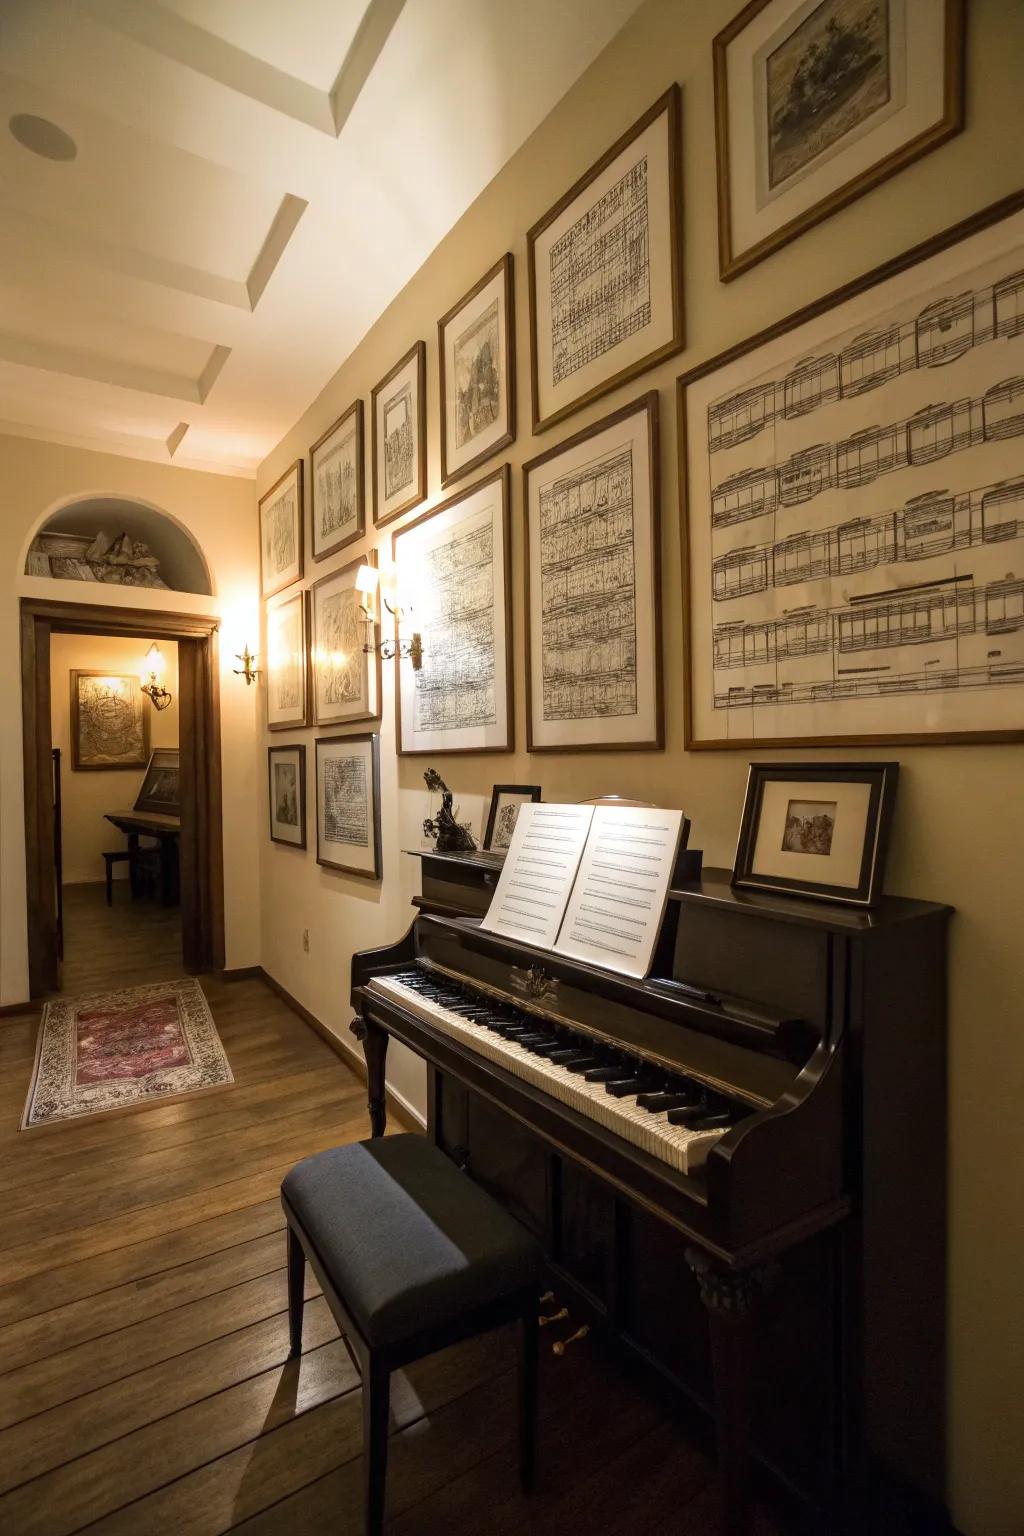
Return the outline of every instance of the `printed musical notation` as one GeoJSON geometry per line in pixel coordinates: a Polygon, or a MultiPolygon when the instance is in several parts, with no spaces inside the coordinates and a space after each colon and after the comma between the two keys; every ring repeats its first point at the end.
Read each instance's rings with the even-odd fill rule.
{"type": "Polygon", "coordinates": [[[424,665],[414,675],[416,731],[452,731],[493,725],[496,721],[494,628],[495,608],[492,510],[487,508],[445,530],[439,540],[420,550],[420,581],[430,607],[424,619],[424,665]]]}
{"type": "Polygon", "coordinates": [[[490,906],[480,925],[487,930],[542,947],[553,947],[560,928],[594,812],[593,806],[524,803],[520,808],[512,838],[490,906]]]}

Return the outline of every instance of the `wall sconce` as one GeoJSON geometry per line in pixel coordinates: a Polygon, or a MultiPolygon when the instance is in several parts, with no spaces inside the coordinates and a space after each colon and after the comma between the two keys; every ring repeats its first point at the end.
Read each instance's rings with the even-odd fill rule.
{"type": "Polygon", "coordinates": [[[172,701],[172,694],[163,687],[166,668],[164,659],[158,645],[154,642],[146,653],[140,673],[141,691],[149,697],[154,708],[159,711],[166,709],[172,701]]]}
{"type": "MultiPolygon", "coordinates": [[[[372,640],[373,629],[376,619],[376,597],[380,584],[380,573],[376,568],[365,563],[360,566],[356,576],[355,587],[361,598],[360,605],[367,636],[362,648],[365,654],[379,654],[383,660],[390,660],[397,656],[410,660],[413,670],[421,670],[423,659],[422,635],[416,630],[409,639],[383,639],[375,644],[372,640]]],[[[384,606],[399,625],[411,615],[412,610],[391,604],[381,590],[380,596],[384,606]]]]}
{"type": "Polygon", "coordinates": [[[251,653],[246,644],[243,653],[236,654],[236,659],[242,662],[242,667],[233,669],[235,675],[243,676],[247,686],[252,685],[260,674],[260,670],[254,665],[257,658],[256,653],[251,653]]]}

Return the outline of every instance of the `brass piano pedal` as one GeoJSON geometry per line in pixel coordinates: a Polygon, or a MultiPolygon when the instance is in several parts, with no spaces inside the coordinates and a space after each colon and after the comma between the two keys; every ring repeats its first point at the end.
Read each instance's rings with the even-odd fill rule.
{"type": "Polygon", "coordinates": [[[555,1299],[553,1291],[549,1290],[540,1296],[539,1303],[543,1305],[551,1302],[555,1299]]]}
{"type": "Polygon", "coordinates": [[[559,1357],[564,1356],[569,1345],[584,1339],[589,1335],[590,1329],[589,1325],[583,1324],[571,1335],[565,1339],[554,1341],[552,1345],[552,1353],[559,1357]]]}
{"type": "Polygon", "coordinates": [[[567,1307],[563,1306],[561,1309],[551,1314],[540,1314],[538,1318],[538,1326],[543,1328],[551,1324],[565,1320],[569,1317],[569,1312],[567,1307]]]}

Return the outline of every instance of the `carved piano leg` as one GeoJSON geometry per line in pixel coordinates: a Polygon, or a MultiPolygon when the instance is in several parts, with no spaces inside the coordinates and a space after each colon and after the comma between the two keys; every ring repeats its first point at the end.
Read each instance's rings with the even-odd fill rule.
{"type": "Polygon", "coordinates": [[[367,1070],[368,1105],[372,1138],[385,1135],[387,1115],[385,1085],[386,1055],[389,1038],[387,1032],[357,1016],[350,1025],[350,1031],[362,1043],[367,1070]]]}

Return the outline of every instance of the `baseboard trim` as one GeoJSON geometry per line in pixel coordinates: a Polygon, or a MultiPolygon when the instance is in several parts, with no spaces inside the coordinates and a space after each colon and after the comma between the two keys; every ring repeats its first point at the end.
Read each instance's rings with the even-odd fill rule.
{"type": "Polygon", "coordinates": [[[252,979],[267,979],[261,965],[251,965],[249,966],[219,969],[216,973],[218,980],[228,983],[232,983],[252,979]]]}
{"type": "MultiPolygon", "coordinates": [[[[362,1080],[366,1081],[366,1065],[361,1052],[350,1046],[299,1001],[266,969],[261,966],[256,968],[256,972],[295,1014],[327,1043],[335,1052],[362,1080]]],[[[425,1120],[406,1099],[391,1086],[386,1086],[386,1095],[389,1111],[393,1112],[406,1129],[423,1132],[426,1128],[425,1120]]]]}
{"type": "Polygon", "coordinates": [[[0,1019],[12,1017],[26,1013],[39,1011],[43,1005],[41,1001],[26,1000],[20,1003],[0,1005],[0,1019]]]}

